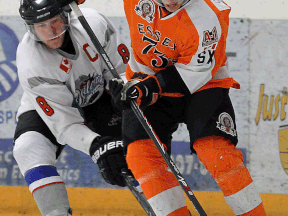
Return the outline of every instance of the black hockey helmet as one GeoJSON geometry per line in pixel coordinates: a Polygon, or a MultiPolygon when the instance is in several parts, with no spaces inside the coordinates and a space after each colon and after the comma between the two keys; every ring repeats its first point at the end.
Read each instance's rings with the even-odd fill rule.
{"type": "Polygon", "coordinates": [[[19,11],[20,15],[25,22],[26,27],[30,37],[34,39],[34,40],[41,41],[39,37],[36,33],[33,25],[36,23],[39,23],[50,19],[54,17],[59,14],[63,19],[64,23],[62,31],[58,34],[50,38],[52,39],[57,37],[64,33],[68,28],[69,27],[69,23],[67,14],[66,14],[58,1],[59,0],[21,0],[20,2],[20,6],[19,11]]]}
{"type": "Polygon", "coordinates": [[[57,0],[21,0],[20,5],[19,12],[21,16],[25,21],[28,25],[29,25],[47,20],[63,12],[63,8],[60,5],[57,0]]]}

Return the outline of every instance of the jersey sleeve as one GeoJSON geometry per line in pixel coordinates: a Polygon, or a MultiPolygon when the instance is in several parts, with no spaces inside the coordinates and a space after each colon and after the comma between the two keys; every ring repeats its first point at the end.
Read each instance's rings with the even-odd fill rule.
{"type": "MultiPolygon", "coordinates": [[[[126,67],[130,57],[130,52],[128,46],[126,45],[113,24],[108,18],[101,14],[95,11],[90,9],[91,10],[90,14],[95,14],[92,16],[87,14],[86,18],[88,23],[91,24],[91,27],[95,33],[99,41],[104,49],[110,60],[113,66],[121,78],[125,77],[125,73],[126,67]],[[97,21],[95,20],[97,17],[97,21]]],[[[108,89],[108,85],[109,81],[114,77],[105,63],[105,61],[101,58],[105,71],[103,72],[103,76],[106,82],[106,89],[108,89]]]]}
{"type": "Polygon", "coordinates": [[[72,106],[73,100],[73,95],[65,84],[59,79],[52,77],[53,71],[51,71],[51,67],[45,67],[46,64],[43,64],[45,60],[38,58],[34,54],[27,57],[26,53],[30,52],[20,45],[17,52],[17,64],[20,83],[26,95],[26,98],[33,106],[56,138],[59,143],[63,145],[67,144],[74,148],[83,152],[89,155],[89,149],[94,138],[99,135],[92,131],[86,126],[84,124],[84,120],[77,108],[72,106]]]}
{"type": "Polygon", "coordinates": [[[210,1],[204,1],[200,4],[204,11],[207,11],[207,16],[200,20],[197,12],[189,8],[187,10],[187,16],[181,16],[181,23],[178,27],[179,41],[178,40],[179,48],[179,55],[178,60],[175,66],[180,75],[191,93],[209,88],[217,87],[228,88],[232,87],[239,88],[239,84],[234,79],[230,77],[227,65],[227,58],[225,53],[228,31],[230,7],[226,6],[220,1],[217,3],[210,1]]]}

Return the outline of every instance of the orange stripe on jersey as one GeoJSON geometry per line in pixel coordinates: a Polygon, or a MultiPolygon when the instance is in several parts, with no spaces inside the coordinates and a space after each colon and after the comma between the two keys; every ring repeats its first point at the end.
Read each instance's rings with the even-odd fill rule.
{"type": "Polygon", "coordinates": [[[232,78],[224,78],[226,79],[211,80],[198,90],[195,92],[201,91],[207,89],[220,87],[223,88],[228,88],[232,87],[238,89],[240,89],[240,84],[237,82],[232,78]]]}

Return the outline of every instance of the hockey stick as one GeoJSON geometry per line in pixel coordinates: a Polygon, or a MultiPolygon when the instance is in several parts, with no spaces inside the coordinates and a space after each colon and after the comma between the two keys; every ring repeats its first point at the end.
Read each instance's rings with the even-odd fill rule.
{"type": "Polygon", "coordinates": [[[137,188],[138,187],[136,186],[140,184],[133,178],[135,177],[130,176],[126,170],[124,169],[122,169],[122,175],[125,181],[127,186],[130,190],[134,196],[140,204],[147,214],[149,216],[156,216],[152,208],[148,202],[144,194],[142,196],[141,194],[137,188]]]}
{"type": "MultiPolygon", "coordinates": [[[[189,199],[192,203],[200,216],[207,216],[204,210],[196,198],[194,194],[185,180],[174,162],[170,157],[166,151],[163,144],[160,141],[144,114],[141,110],[136,101],[131,101],[130,104],[133,111],[142,125],[149,136],[153,141],[170,169],[176,178],[189,199]]],[[[114,77],[118,79],[122,79],[121,78],[115,69],[104,49],[91,28],[87,21],[80,10],[76,2],[69,3],[69,5],[86,31],[95,47],[102,57],[106,65],[114,77]]]]}

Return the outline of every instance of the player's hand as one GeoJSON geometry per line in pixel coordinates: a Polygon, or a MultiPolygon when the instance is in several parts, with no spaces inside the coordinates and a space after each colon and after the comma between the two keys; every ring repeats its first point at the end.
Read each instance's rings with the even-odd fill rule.
{"type": "Polygon", "coordinates": [[[132,77],[129,82],[125,84],[122,91],[121,92],[121,99],[122,101],[126,101],[135,100],[139,106],[145,106],[154,104],[162,95],[162,90],[160,84],[158,80],[155,76],[153,76],[140,72],[136,72],[132,77]]]}
{"type": "Polygon", "coordinates": [[[105,181],[113,185],[117,185],[122,187],[126,186],[125,181],[121,174],[121,170],[124,168],[128,170],[128,168],[124,154],[124,150],[123,143],[120,137],[115,138],[108,136],[102,137],[97,137],[92,143],[89,151],[93,161],[98,164],[101,174],[105,181]]]}
{"type": "Polygon", "coordinates": [[[113,107],[116,107],[117,109],[122,111],[123,110],[130,108],[129,102],[121,100],[121,93],[124,86],[124,83],[122,79],[117,79],[115,78],[109,81],[109,88],[112,100],[111,104],[112,102],[113,107]]]}

